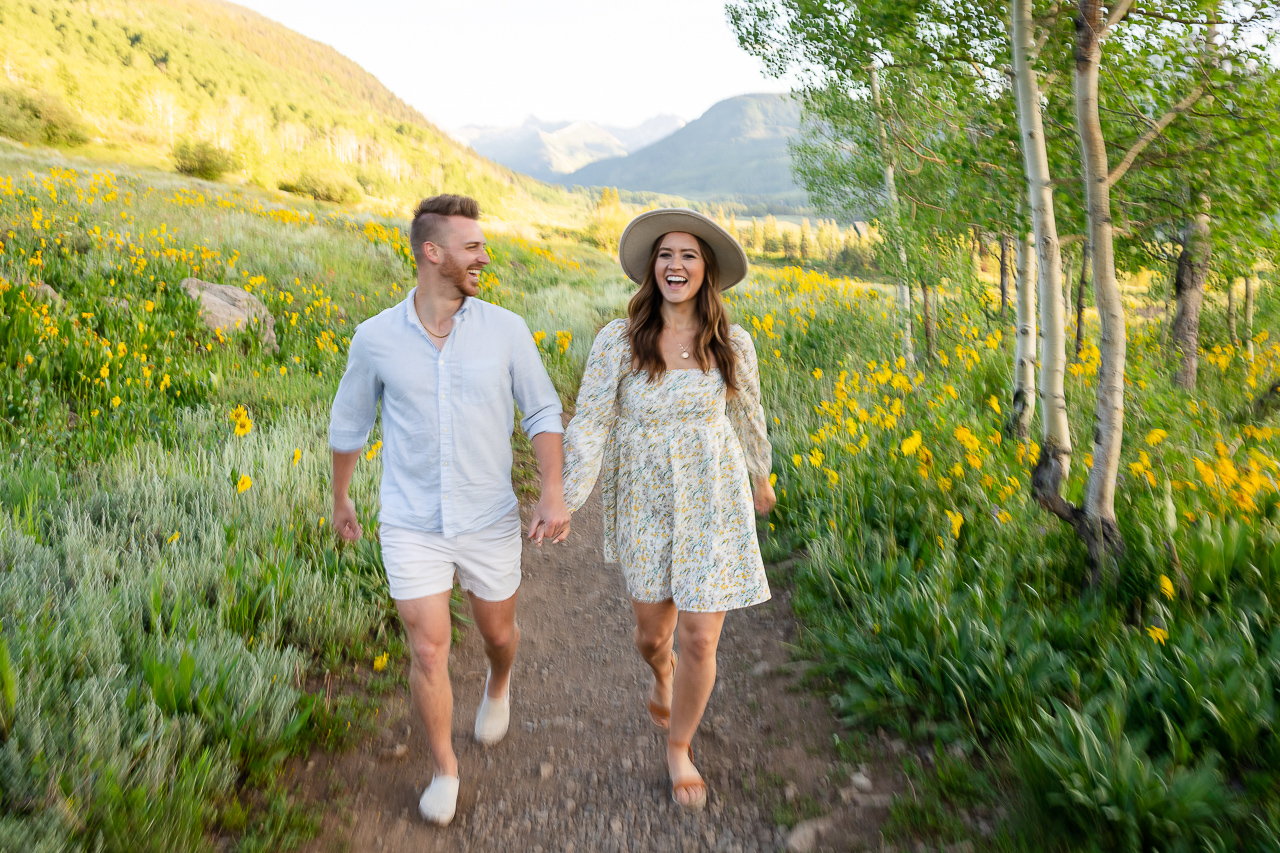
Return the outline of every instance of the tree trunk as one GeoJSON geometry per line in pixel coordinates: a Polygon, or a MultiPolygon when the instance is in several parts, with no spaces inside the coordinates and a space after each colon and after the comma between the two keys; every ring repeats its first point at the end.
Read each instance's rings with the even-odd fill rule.
{"type": "Polygon", "coordinates": [[[1233,345],[1237,345],[1239,341],[1237,333],[1235,296],[1235,281],[1229,278],[1227,282],[1227,299],[1226,320],[1229,339],[1233,345]]]}
{"type": "Polygon", "coordinates": [[[1080,352],[1084,347],[1084,286],[1093,276],[1093,255],[1089,248],[1089,241],[1085,240],[1080,249],[1080,281],[1075,287],[1075,360],[1080,361],[1080,352]]]}
{"type": "Polygon", "coordinates": [[[1084,287],[1093,276],[1093,255],[1089,248],[1089,241],[1085,240],[1080,249],[1080,281],[1075,287],[1075,360],[1080,361],[1080,352],[1084,347],[1084,287]]]}
{"type": "Polygon", "coordinates": [[[932,365],[936,357],[936,345],[935,332],[932,314],[932,303],[931,288],[922,281],[921,286],[923,321],[926,349],[925,360],[932,365]]]}
{"type": "Polygon", "coordinates": [[[1018,269],[1016,299],[1016,323],[1013,406],[1010,416],[1010,431],[1022,442],[1030,436],[1035,407],[1037,353],[1036,304],[1037,257],[1034,233],[1018,243],[1017,259],[1018,269]]]}
{"type": "Polygon", "coordinates": [[[1001,235],[1000,242],[1000,315],[1003,319],[1007,314],[1010,276],[1010,249],[1012,242],[1012,236],[1006,233],[1001,235]]]}
{"type": "Polygon", "coordinates": [[[1071,325],[1071,316],[1072,296],[1071,292],[1072,272],[1072,259],[1069,254],[1063,256],[1062,267],[1063,300],[1064,310],[1064,331],[1071,325]]]}
{"type": "Polygon", "coordinates": [[[1255,286],[1257,279],[1256,275],[1252,273],[1245,278],[1244,302],[1245,346],[1246,354],[1251,361],[1254,357],[1254,322],[1255,300],[1255,286]]]}
{"type": "Polygon", "coordinates": [[[1092,247],[1094,292],[1100,323],[1100,356],[1095,413],[1093,462],[1086,489],[1082,523],[1075,525],[1088,549],[1092,567],[1092,583],[1097,586],[1105,573],[1113,575],[1124,545],[1116,520],[1114,503],[1124,422],[1124,382],[1127,338],[1123,303],[1116,278],[1107,150],[1099,115],[1098,91],[1104,12],[1104,0],[1080,0],[1076,28],[1074,80],[1075,108],[1086,194],[1088,233],[1092,247]]]}
{"type": "Polygon", "coordinates": [[[1037,258],[1038,277],[1041,374],[1040,381],[1042,448],[1032,479],[1032,491],[1043,506],[1057,513],[1069,506],[1061,495],[1062,485],[1069,475],[1072,449],[1064,386],[1066,361],[1064,315],[1061,285],[1060,247],[1053,203],[1053,190],[1041,109],[1041,96],[1035,70],[1030,59],[1034,41],[1034,25],[1031,0],[1011,0],[1011,33],[1015,94],[1037,258]]]}
{"type": "Polygon", "coordinates": [[[972,225],[972,234],[971,259],[975,285],[979,283],[982,270],[982,251],[981,228],[977,225],[972,225]]]}
{"type": "Polygon", "coordinates": [[[896,240],[900,269],[897,279],[896,292],[900,317],[900,330],[902,337],[902,354],[908,365],[915,364],[911,302],[911,290],[907,280],[907,257],[901,229],[894,160],[889,144],[879,83],[878,69],[873,66],[869,70],[869,80],[883,166],[883,176],[891,221],[891,239],[896,240]]]}
{"type": "Polygon", "coordinates": [[[1179,256],[1174,286],[1177,306],[1172,333],[1173,345],[1180,354],[1180,361],[1174,376],[1174,383],[1187,390],[1195,389],[1197,381],[1200,318],[1211,257],[1209,199],[1203,195],[1199,199],[1200,208],[1192,223],[1191,232],[1179,256]]]}

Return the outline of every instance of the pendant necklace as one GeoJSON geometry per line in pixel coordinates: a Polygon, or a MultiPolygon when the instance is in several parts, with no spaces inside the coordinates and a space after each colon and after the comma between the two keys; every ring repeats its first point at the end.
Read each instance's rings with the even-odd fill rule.
{"type": "Polygon", "coordinates": [[[686,359],[690,358],[690,354],[684,346],[677,341],[677,345],[682,351],[682,359],[686,359]]]}

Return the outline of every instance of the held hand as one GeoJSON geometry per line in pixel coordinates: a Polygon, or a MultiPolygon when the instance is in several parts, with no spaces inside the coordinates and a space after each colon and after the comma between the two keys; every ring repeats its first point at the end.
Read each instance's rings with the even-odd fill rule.
{"type": "Polygon", "coordinates": [[[562,496],[557,494],[544,493],[535,508],[528,532],[528,538],[541,546],[544,537],[550,537],[553,544],[562,543],[570,533],[570,514],[562,496]]]}
{"type": "Polygon", "coordinates": [[[359,523],[354,502],[349,496],[345,495],[341,497],[335,497],[332,522],[336,532],[343,540],[353,542],[359,540],[362,535],[362,527],[359,523]]]}
{"type": "Polygon", "coordinates": [[[753,495],[753,501],[756,514],[767,515],[776,504],[776,495],[767,477],[754,482],[753,495]]]}

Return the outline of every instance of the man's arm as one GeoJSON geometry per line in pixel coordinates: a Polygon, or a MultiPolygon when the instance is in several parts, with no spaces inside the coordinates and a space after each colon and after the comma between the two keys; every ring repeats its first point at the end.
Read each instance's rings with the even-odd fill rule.
{"type": "Polygon", "coordinates": [[[356,541],[362,537],[362,528],[358,520],[356,508],[349,494],[349,487],[360,452],[358,449],[350,452],[333,451],[333,513],[332,520],[334,529],[341,538],[348,541],[356,541]]]}
{"type": "Polygon", "coordinates": [[[535,509],[528,533],[529,538],[541,545],[544,537],[550,537],[554,543],[564,542],[570,531],[570,514],[564,501],[563,484],[563,446],[561,433],[541,432],[531,438],[537,460],[541,478],[541,496],[535,509]]]}
{"type": "Polygon", "coordinates": [[[373,368],[367,348],[365,328],[362,323],[353,336],[348,353],[347,366],[336,393],[332,406],[329,439],[333,462],[333,526],[338,535],[348,541],[358,540],[362,534],[355,507],[349,495],[349,487],[359,455],[377,416],[377,404],[383,390],[382,382],[373,368]]]}

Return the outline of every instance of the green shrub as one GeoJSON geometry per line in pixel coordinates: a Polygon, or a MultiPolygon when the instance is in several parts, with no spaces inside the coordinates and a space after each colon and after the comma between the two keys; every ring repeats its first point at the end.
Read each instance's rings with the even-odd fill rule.
{"type": "Polygon", "coordinates": [[[362,194],[359,186],[347,176],[333,170],[315,170],[307,169],[302,172],[296,182],[283,182],[279,184],[279,189],[296,194],[309,196],[317,200],[338,203],[353,203],[359,200],[362,194]]]}
{"type": "Polygon", "coordinates": [[[209,140],[192,141],[184,140],[177,143],[172,151],[176,170],[180,173],[207,180],[216,180],[226,173],[241,168],[238,156],[232,151],[221,148],[209,140]]]}
{"type": "Polygon", "coordinates": [[[21,142],[70,147],[84,144],[89,138],[88,130],[74,113],[55,96],[41,91],[10,88],[0,88],[0,134],[21,142]]]}

